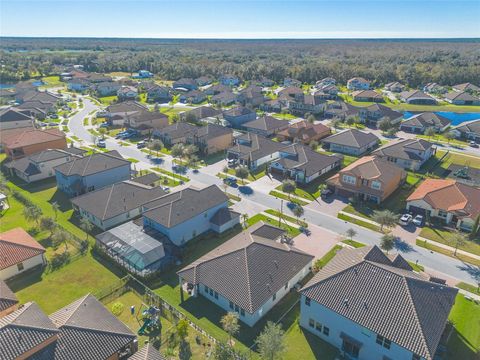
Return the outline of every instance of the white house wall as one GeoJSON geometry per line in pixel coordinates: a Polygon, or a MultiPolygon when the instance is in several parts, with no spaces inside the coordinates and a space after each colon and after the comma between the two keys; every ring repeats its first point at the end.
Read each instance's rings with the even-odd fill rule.
{"type": "Polygon", "coordinates": [[[45,264],[44,263],[44,254],[40,254],[33,257],[22,262],[23,264],[24,269],[21,271],[18,270],[17,264],[14,265],[9,267],[2,270],[0,270],[0,278],[1,280],[5,280],[22,273],[37,266],[45,264]]]}

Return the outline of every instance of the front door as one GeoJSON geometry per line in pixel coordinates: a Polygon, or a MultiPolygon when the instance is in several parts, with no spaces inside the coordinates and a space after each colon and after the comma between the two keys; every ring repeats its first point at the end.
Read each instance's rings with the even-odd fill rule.
{"type": "Polygon", "coordinates": [[[359,355],[360,347],[347,339],[343,339],[342,348],[342,349],[347,357],[353,359],[357,359],[359,355]]]}

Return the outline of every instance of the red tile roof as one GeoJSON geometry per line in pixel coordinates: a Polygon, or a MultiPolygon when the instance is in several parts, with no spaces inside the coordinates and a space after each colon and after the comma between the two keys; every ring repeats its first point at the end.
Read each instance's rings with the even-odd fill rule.
{"type": "Polygon", "coordinates": [[[17,228],[1,233],[0,234],[0,270],[4,269],[36,256],[45,252],[44,248],[22,228],[17,228]]]}

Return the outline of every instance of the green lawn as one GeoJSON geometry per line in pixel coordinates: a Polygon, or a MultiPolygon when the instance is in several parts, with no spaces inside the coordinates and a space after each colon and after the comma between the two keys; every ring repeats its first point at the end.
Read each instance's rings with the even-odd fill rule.
{"type": "Polygon", "coordinates": [[[474,294],[480,295],[480,288],[479,286],[475,286],[464,282],[461,282],[457,284],[456,283],[456,287],[465,290],[474,294]]]}
{"type": "Polygon", "coordinates": [[[61,82],[59,76],[46,76],[48,77],[43,77],[41,80],[43,81],[44,85],[40,86],[43,88],[60,87],[65,87],[65,83],[61,82]]]}
{"type": "Polygon", "coordinates": [[[247,221],[247,227],[249,227],[255,224],[260,221],[262,221],[273,226],[282,228],[283,229],[287,231],[287,232],[292,238],[300,234],[300,230],[298,230],[298,228],[287,225],[283,222],[279,224],[278,220],[273,219],[263,214],[257,214],[252,217],[250,217],[247,221]]]}
{"type": "MultiPolygon", "coordinates": [[[[444,244],[455,247],[455,243],[451,242],[451,238],[454,233],[450,230],[445,228],[435,227],[424,227],[420,233],[419,236],[438,242],[444,244]]],[[[459,246],[459,249],[463,250],[476,255],[480,255],[480,244],[474,241],[467,240],[465,244],[459,246]]]]}
{"type": "Polygon", "coordinates": [[[347,221],[352,223],[369,229],[375,231],[380,232],[380,227],[365,221],[360,220],[347,215],[342,213],[339,213],[337,216],[339,219],[347,221]]]}
{"type": "Polygon", "coordinates": [[[292,216],[290,216],[273,209],[266,209],[265,212],[278,218],[279,216],[283,219],[292,223],[296,224],[300,225],[298,226],[308,227],[308,223],[305,222],[292,216]]]}
{"type": "Polygon", "coordinates": [[[322,269],[336,254],[339,251],[343,248],[341,245],[336,245],[331,249],[321,258],[315,261],[314,267],[318,269],[322,269]]]}
{"type": "Polygon", "coordinates": [[[301,200],[300,199],[291,197],[289,198],[288,194],[284,194],[284,193],[278,191],[272,190],[269,194],[277,198],[279,198],[287,201],[290,202],[298,204],[302,206],[304,206],[308,204],[308,202],[301,200]]]}
{"type": "Polygon", "coordinates": [[[171,177],[175,179],[182,180],[180,181],[187,182],[191,180],[188,177],[177,174],[169,171],[162,168],[157,167],[153,167],[152,170],[166,175],[171,177]]]}
{"type": "Polygon", "coordinates": [[[424,270],[424,267],[422,265],[418,264],[414,263],[416,262],[407,261],[414,271],[421,272],[425,271],[424,270]]]}
{"type": "Polygon", "coordinates": [[[452,257],[464,262],[469,263],[476,266],[480,266],[480,260],[461,254],[454,255],[454,251],[449,250],[435,245],[426,241],[417,239],[416,241],[416,245],[427,249],[433,251],[452,257]]]}
{"type": "Polygon", "coordinates": [[[98,100],[99,100],[101,104],[106,105],[110,105],[115,102],[117,101],[118,97],[115,95],[111,96],[99,97],[98,100]]]}
{"type": "Polygon", "coordinates": [[[281,113],[274,113],[272,116],[278,119],[283,120],[292,120],[297,118],[299,117],[288,113],[283,114],[281,113]]]}
{"type": "Polygon", "coordinates": [[[346,239],[342,241],[342,242],[351,246],[355,248],[360,248],[366,246],[366,244],[349,239],[346,239]]]}

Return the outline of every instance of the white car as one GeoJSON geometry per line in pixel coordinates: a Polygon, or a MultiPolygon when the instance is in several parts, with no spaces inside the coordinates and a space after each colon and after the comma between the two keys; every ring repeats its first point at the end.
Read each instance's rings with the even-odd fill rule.
{"type": "Polygon", "coordinates": [[[403,214],[400,218],[399,223],[404,226],[408,225],[412,220],[412,215],[408,214],[403,214]]]}
{"type": "Polygon", "coordinates": [[[423,216],[421,215],[416,215],[414,219],[413,218],[413,222],[416,226],[421,227],[423,224],[423,216]]]}

